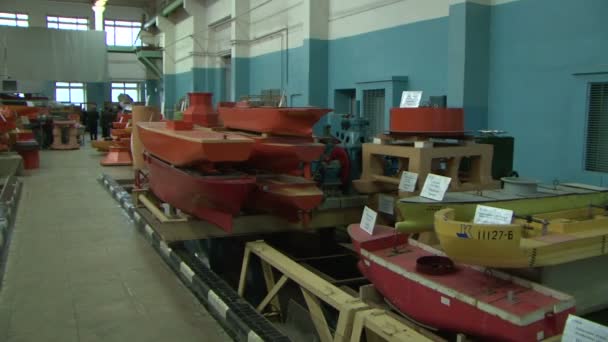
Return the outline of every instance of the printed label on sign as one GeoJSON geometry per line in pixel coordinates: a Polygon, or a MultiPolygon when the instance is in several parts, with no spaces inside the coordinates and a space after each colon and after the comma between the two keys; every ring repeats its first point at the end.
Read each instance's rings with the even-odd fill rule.
{"type": "Polygon", "coordinates": [[[394,198],[391,196],[380,194],[379,196],[379,200],[378,209],[380,212],[392,215],[394,214],[394,198]]]}
{"type": "Polygon", "coordinates": [[[573,315],[569,315],[566,324],[562,338],[562,341],[598,342],[599,341],[608,341],[608,327],[596,323],[573,315]]]}
{"type": "Polygon", "coordinates": [[[401,108],[418,108],[420,104],[423,91],[404,91],[402,94],[400,105],[401,108]]]}
{"type": "Polygon", "coordinates": [[[450,299],[442,296],[441,298],[441,302],[443,305],[450,306],[450,299]]]}
{"type": "Polygon", "coordinates": [[[443,199],[451,181],[451,178],[433,174],[428,174],[422,190],[420,196],[426,198],[438,201],[444,200],[443,199]]]}
{"type": "Polygon", "coordinates": [[[399,186],[399,190],[403,192],[414,192],[415,190],[418,177],[418,174],[413,172],[404,171],[401,177],[399,186]]]}
{"type": "Polygon", "coordinates": [[[377,213],[373,210],[365,206],[362,216],[360,226],[363,230],[367,232],[368,234],[373,235],[373,232],[375,225],[377,217],[377,213]]]}
{"type": "Polygon", "coordinates": [[[511,224],[513,215],[513,211],[511,210],[496,208],[488,206],[481,205],[477,205],[477,206],[474,218],[474,224],[511,224]]]}

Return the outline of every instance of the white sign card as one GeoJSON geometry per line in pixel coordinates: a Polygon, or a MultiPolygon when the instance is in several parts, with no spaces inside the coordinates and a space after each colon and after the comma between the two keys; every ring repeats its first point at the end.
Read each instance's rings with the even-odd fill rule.
{"type": "Polygon", "coordinates": [[[399,190],[403,192],[414,192],[415,190],[416,185],[418,177],[418,174],[413,172],[404,171],[401,177],[399,186],[399,190]]]}
{"type": "Polygon", "coordinates": [[[503,225],[511,224],[513,215],[513,211],[511,210],[496,208],[488,206],[481,205],[477,205],[477,206],[474,218],[474,223],[477,224],[505,224],[503,225]]]}
{"type": "Polygon", "coordinates": [[[395,201],[393,197],[387,195],[381,194],[379,195],[378,204],[378,209],[380,212],[392,215],[394,214],[394,203],[395,201]]]}
{"type": "Polygon", "coordinates": [[[423,91],[403,91],[402,96],[400,104],[400,108],[418,108],[420,105],[421,100],[423,91]]]}
{"type": "Polygon", "coordinates": [[[377,213],[373,210],[365,206],[362,216],[360,226],[362,229],[371,235],[373,235],[373,231],[375,226],[377,217],[377,213]]]}
{"type": "Polygon", "coordinates": [[[451,181],[451,178],[433,174],[429,173],[426,179],[420,195],[422,197],[438,201],[444,200],[443,199],[451,181]]]}
{"type": "Polygon", "coordinates": [[[608,327],[596,323],[573,315],[568,316],[562,338],[562,341],[598,342],[603,342],[608,341],[608,327]]]}

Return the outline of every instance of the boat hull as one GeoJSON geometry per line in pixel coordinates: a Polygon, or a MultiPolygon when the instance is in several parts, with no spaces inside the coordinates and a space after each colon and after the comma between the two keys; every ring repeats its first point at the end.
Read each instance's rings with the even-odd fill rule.
{"type": "Polygon", "coordinates": [[[254,168],[280,174],[289,174],[310,177],[310,164],[314,161],[318,161],[326,148],[323,144],[311,142],[311,139],[305,139],[293,137],[260,137],[254,139],[256,143],[250,158],[247,163],[254,168]]]}
{"type": "Polygon", "coordinates": [[[184,212],[212,223],[228,232],[232,231],[233,216],[238,215],[248,197],[255,188],[255,177],[239,175],[235,176],[206,176],[176,168],[161,160],[149,155],[144,155],[149,171],[149,181],[152,192],[159,198],[184,212]]]}
{"type": "Polygon", "coordinates": [[[310,211],[320,205],[323,199],[323,193],[317,186],[315,182],[303,178],[283,175],[275,176],[260,176],[258,177],[256,190],[252,196],[248,206],[253,209],[265,211],[285,218],[292,222],[299,221],[307,221],[310,211]]]}
{"type": "Polygon", "coordinates": [[[434,213],[448,207],[454,209],[457,217],[473,217],[477,206],[481,204],[494,207],[512,210],[518,215],[528,215],[546,212],[563,210],[591,205],[602,205],[608,203],[608,191],[577,190],[573,188],[570,193],[566,188],[560,192],[547,192],[541,197],[493,199],[489,194],[499,194],[501,191],[484,191],[488,198],[466,193],[447,193],[444,200],[440,202],[418,198],[403,198],[395,204],[399,215],[404,219],[396,224],[399,231],[404,232],[432,231],[434,223],[434,213]]]}
{"type": "Polygon", "coordinates": [[[186,166],[204,162],[239,162],[247,160],[250,156],[254,145],[254,140],[232,134],[226,134],[214,132],[208,129],[197,127],[191,130],[167,130],[165,122],[139,122],[137,131],[146,151],[175,166],[186,166]]]}
{"type": "Polygon", "coordinates": [[[601,255],[608,253],[605,242],[608,237],[608,226],[605,218],[593,220],[580,225],[584,226],[594,221],[598,224],[595,229],[588,227],[582,227],[581,231],[564,233],[553,232],[549,223],[549,230],[545,235],[527,236],[535,232],[523,226],[531,226],[524,222],[507,225],[495,225],[475,224],[468,221],[454,221],[454,209],[444,209],[435,213],[435,231],[440,242],[442,250],[453,260],[467,264],[501,268],[517,268],[536,267],[556,265],[601,255]]]}
{"type": "Polygon", "coordinates": [[[457,265],[454,273],[442,275],[427,275],[416,270],[416,262],[419,257],[442,254],[427,246],[419,245],[412,241],[399,245],[400,252],[395,253],[394,249],[395,241],[403,242],[404,234],[396,238],[391,227],[377,227],[374,236],[366,235],[358,225],[351,225],[348,229],[356,249],[361,257],[359,268],[378,290],[393,306],[406,315],[420,323],[444,330],[472,335],[488,341],[537,341],[561,334],[568,315],[575,311],[572,297],[496,271],[489,273],[486,269],[457,265]],[[509,301],[509,291],[515,293],[515,300],[509,301]]]}
{"type": "Polygon", "coordinates": [[[301,107],[302,108],[290,107],[239,107],[238,105],[233,107],[220,106],[218,110],[224,126],[228,128],[253,132],[281,135],[310,137],[312,134],[312,128],[317,121],[324,115],[332,111],[330,109],[301,107]]]}

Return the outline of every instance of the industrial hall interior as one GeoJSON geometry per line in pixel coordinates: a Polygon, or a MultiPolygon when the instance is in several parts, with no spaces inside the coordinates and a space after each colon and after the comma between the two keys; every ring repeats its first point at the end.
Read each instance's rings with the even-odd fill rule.
{"type": "Polygon", "coordinates": [[[608,0],[0,0],[0,342],[542,342],[608,342],[608,16],[608,0]]]}

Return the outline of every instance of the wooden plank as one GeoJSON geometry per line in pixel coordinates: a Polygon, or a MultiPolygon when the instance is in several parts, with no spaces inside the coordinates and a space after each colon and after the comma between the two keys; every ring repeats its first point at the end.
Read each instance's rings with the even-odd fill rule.
{"type": "Polygon", "coordinates": [[[339,316],[338,321],[336,326],[334,342],[345,342],[349,341],[350,337],[352,336],[355,316],[357,312],[362,311],[356,300],[341,307],[339,311],[339,316]]]}
{"type": "Polygon", "coordinates": [[[325,317],[323,313],[319,299],[305,288],[301,288],[302,292],[310,313],[312,321],[313,321],[321,342],[332,342],[333,338],[330,331],[325,317]]]}
{"type": "MultiPolygon", "coordinates": [[[[264,278],[266,287],[269,294],[276,288],[275,280],[272,267],[262,259],[261,264],[264,278]]],[[[272,304],[279,313],[281,308],[279,302],[278,297],[273,296],[269,298],[272,299],[272,304]]],[[[286,278],[283,274],[281,279],[286,278]]]]}
{"type": "Polygon", "coordinates": [[[161,223],[182,222],[188,221],[186,218],[169,218],[148,198],[146,194],[139,194],[138,199],[161,223]]]}
{"type": "MultiPolygon", "coordinates": [[[[273,301],[278,298],[276,296],[280,290],[286,283],[288,279],[285,275],[282,275],[278,282],[272,287],[266,296],[258,306],[256,310],[261,313],[271,301],[273,301]]],[[[277,300],[276,308],[280,311],[280,306],[277,300]]]]}
{"type": "Polygon", "coordinates": [[[442,341],[441,338],[434,336],[429,337],[419,332],[414,328],[391,316],[388,311],[380,309],[371,309],[357,312],[354,321],[353,332],[350,342],[360,342],[364,329],[370,330],[384,341],[406,341],[419,342],[442,341]]]}
{"type": "Polygon", "coordinates": [[[287,231],[292,230],[288,225],[283,224],[285,221],[269,215],[261,215],[241,217],[235,219],[232,234],[227,232],[208,222],[200,220],[192,220],[185,222],[161,223],[157,220],[147,208],[140,208],[136,210],[156,232],[168,243],[179,241],[196,240],[219,237],[238,236],[252,234],[262,234],[287,231]]]}
{"type": "Polygon", "coordinates": [[[249,248],[247,247],[246,246],[244,253],[243,261],[241,269],[240,277],[239,279],[238,292],[237,292],[240,297],[243,297],[246,282],[247,270],[248,269],[251,252],[249,248]]]}

